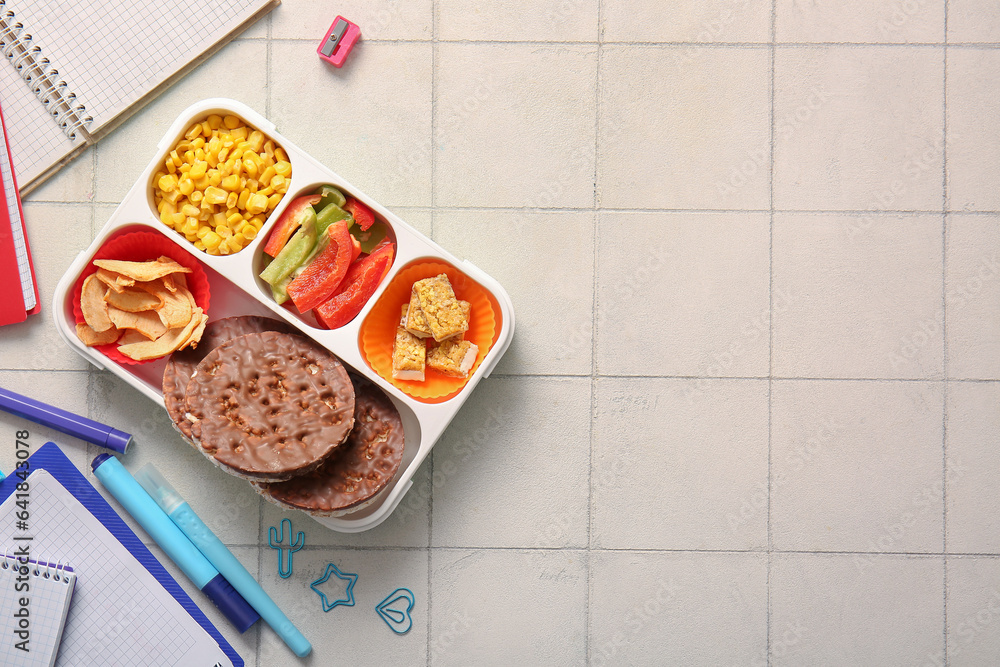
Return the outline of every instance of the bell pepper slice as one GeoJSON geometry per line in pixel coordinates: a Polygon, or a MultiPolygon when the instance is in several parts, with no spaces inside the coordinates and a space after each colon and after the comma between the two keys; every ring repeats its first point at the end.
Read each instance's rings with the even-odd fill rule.
{"type": "Polygon", "coordinates": [[[301,313],[307,312],[333,296],[340,285],[349,267],[354,246],[345,220],[340,220],[331,224],[327,230],[327,243],[325,248],[307,265],[303,271],[288,284],[286,292],[301,313]]]}
{"type": "Polygon", "coordinates": [[[338,207],[342,207],[346,202],[346,198],[340,190],[330,185],[322,185],[317,193],[322,197],[317,208],[321,210],[331,203],[335,203],[338,207]]]}
{"type": "Polygon", "coordinates": [[[350,236],[352,245],[351,264],[359,257],[362,251],[362,247],[360,243],[357,238],[352,235],[350,236]]]}
{"type": "Polygon", "coordinates": [[[299,227],[303,224],[305,215],[310,211],[315,215],[312,206],[321,200],[321,195],[315,194],[299,197],[291,202],[277,222],[271,232],[263,251],[271,257],[277,257],[288,241],[299,227]]]}
{"type": "Polygon", "coordinates": [[[354,280],[338,293],[315,308],[314,312],[319,322],[328,329],[340,328],[354,319],[374,293],[392,259],[388,254],[382,253],[371,261],[365,261],[374,257],[370,256],[355,263],[360,268],[355,271],[354,280]]]}
{"type": "Polygon", "coordinates": [[[367,231],[375,221],[374,213],[365,205],[356,199],[352,198],[348,198],[343,206],[344,210],[348,211],[353,217],[362,231],[367,231]]]}
{"type": "Polygon", "coordinates": [[[274,259],[261,273],[260,278],[272,286],[272,294],[279,304],[287,300],[287,294],[284,289],[290,281],[290,277],[309,255],[316,244],[317,238],[315,213],[310,207],[303,223],[274,259]]]}
{"type": "Polygon", "coordinates": [[[322,236],[330,225],[337,221],[347,219],[349,228],[354,222],[349,213],[335,203],[331,203],[320,209],[317,213],[317,230],[319,235],[322,236]]]}

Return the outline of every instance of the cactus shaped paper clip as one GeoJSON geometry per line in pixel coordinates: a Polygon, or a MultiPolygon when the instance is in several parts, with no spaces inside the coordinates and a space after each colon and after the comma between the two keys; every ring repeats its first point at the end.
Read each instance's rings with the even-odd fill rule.
{"type": "Polygon", "coordinates": [[[292,528],[290,519],[284,518],[281,522],[281,530],[280,537],[275,526],[269,527],[269,544],[271,548],[278,550],[278,572],[281,578],[288,578],[292,575],[293,554],[304,546],[304,533],[300,530],[292,543],[292,528]],[[285,536],[287,532],[289,544],[285,545],[285,536]]]}

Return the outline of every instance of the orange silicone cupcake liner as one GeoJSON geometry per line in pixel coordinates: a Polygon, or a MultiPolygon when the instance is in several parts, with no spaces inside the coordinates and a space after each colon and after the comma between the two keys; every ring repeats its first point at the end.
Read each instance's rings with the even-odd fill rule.
{"type": "MultiPolygon", "coordinates": [[[[210,289],[208,279],[200,262],[189,253],[179,247],[171,240],[156,232],[130,232],[115,237],[107,241],[95,254],[74,285],[72,291],[72,306],[75,323],[84,323],[84,319],[80,302],[83,284],[86,278],[96,272],[98,267],[92,263],[96,259],[112,259],[130,261],[145,261],[154,260],[161,256],[167,256],[187,268],[191,269],[191,273],[185,275],[188,288],[191,292],[198,307],[208,314],[210,299],[210,289]]],[[[118,364],[137,365],[159,360],[136,361],[118,352],[116,343],[93,347],[118,364]]]]}
{"type": "Polygon", "coordinates": [[[392,353],[396,330],[400,320],[402,305],[409,303],[412,286],[415,281],[445,273],[448,277],[457,298],[471,303],[470,324],[464,338],[478,347],[478,354],[469,376],[475,373],[496,341],[502,326],[502,317],[499,304],[488,290],[451,264],[435,259],[419,259],[413,261],[396,274],[362,324],[359,336],[364,359],[373,370],[402,391],[421,402],[438,403],[452,398],[467,384],[468,378],[452,377],[427,368],[424,381],[405,381],[392,378],[392,353]]]}

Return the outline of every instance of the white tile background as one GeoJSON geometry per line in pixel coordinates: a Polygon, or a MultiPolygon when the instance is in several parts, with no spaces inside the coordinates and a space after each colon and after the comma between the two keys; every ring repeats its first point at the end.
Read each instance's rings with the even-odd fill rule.
{"type": "MultiPolygon", "coordinates": [[[[139,444],[124,462],[133,470],[149,460],[169,470],[195,508],[238,554],[315,645],[313,658],[300,662],[261,624],[239,637],[213,609],[205,609],[251,665],[389,664],[1000,665],[1000,95],[1000,8],[988,0],[683,0],[478,0],[287,1],[27,198],[24,205],[46,313],[0,331],[0,384],[133,431],[139,444]],[[59,340],[51,321],[51,292],[67,265],[90,241],[153,154],[156,141],[182,108],[209,95],[235,97],[269,117],[286,136],[459,256],[466,257],[497,278],[513,297],[519,328],[494,377],[482,382],[441,440],[400,509],[381,526],[361,535],[341,535],[294,516],[307,541],[290,580],[279,579],[266,531],[283,515],[180,443],[162,411],[112,376],[91,369],[59,340]],[[315,57],[316,43],[338,12],[360,24],[364,36],[342,71],[328,68],[315,57]],[[359,574],[356,606],[324,613],[308,586],[330,561],[359,574]],[[415,592],[414,627],[404,638],[391,634],[371,608],[399,585],[415,592]]],[[[34,444],[56,438],[83,470],[98,449],[29,424],[34,444]]],[[[0,414],[0,438],[9,443],[24,421],[0,414]]],[[[12,468],[13,448],[0,445],[0,466],[12,468]]]]}

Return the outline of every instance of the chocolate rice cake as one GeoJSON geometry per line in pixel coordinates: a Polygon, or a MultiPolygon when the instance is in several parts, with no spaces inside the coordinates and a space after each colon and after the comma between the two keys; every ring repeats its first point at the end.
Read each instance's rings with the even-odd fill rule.
{"type": "Polygon", "coordinates": [[[364,378],[350,374],[355,390],[354,427],[345,443],[315,470],[283,482],[273,483],[255,483],[256,488],[269,500],[284,509],[295,508],[317,517],[332,517],[359,510],[373,502],[397,472],[403,456],[404,440],[402,422],[398,411],[390,399],[376,386],[364,378]]]}
{"type": "Polygon", "coordinates": [[[231,339],[242,335],[267,331],[276,331],[286,333],[294,333],[295,329],[283,321],[257,316],[239,316],[221,319],[208,323],[197,346],[176,352],[171,355],[164,370],[162,385],[164,403],[175,427],[188,442],[193,442],[191,432],[191,423],[184,418],[186,387],[197,365],[215,348],[231,339]]]}
{"type": "Polygon", "coordinates": [[[282,481],[316,468],[347,438],[354,424],[354,389],[345,369],[334,355],[311,340],[301,336],[275,332],[261,332],[235,337],[210,351],[196,368],[185,390],[185,419],[191,423],[192,437],[197,447],[214,463],[234,475],[254,481],[282,481]]]}

